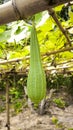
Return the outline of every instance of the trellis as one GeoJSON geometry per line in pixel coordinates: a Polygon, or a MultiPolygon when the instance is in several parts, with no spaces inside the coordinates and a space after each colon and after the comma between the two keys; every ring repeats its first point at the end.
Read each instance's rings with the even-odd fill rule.
{"type": "MultiPolygon", "coordinates": [[[[48,10],[48,12],[52,17],[61,31],[65,37],[67,41],[66,46],[67,47],[56,51],[49,52],[49,53],[47,52],[46,54],[42,55],[42,58],[46,58],[44,57],[52,55],[67,51],[72,51],[73,49],[73,47],[71,43],[73,42],[71,41],[70,40],[68,36],[67,31],[69,28],[64,29],[58,19],[55,13],[54,9],[53,9],[49,7],[48,10]]],[[[63,66],[66,64],[73,63],[73,58],[67,61],[62,62],[64,63],[59,63],[55,65],[57,66],[52,65],[54,66],[51,68],[51,64],[47,65],[49,64],[46,64],[46,67],[44,63],[43,65],[45,69],[45,71],[48,71],[46,72],[51,73],[51,71],[55,70],[56,71],[60,70],[60,69],[62,70],[58,72],[61,73],[61,71],[65,73],[72,72],[73,72],[73,70],[70,71],[68,70],[66,71],[67,68],[71,68],[73,69],[73,65],[69,66],[63,66]]],[[[7,78],[5,79],[7,84],[6,87],[6,102],[7,116],[7,122],[6,124],[7,130],[10,130],[10,123],[9,108],[9,84],[7,78]]],[[[31,57],[29,56],[25,56],[27,57],[18,58],[10,60],[4,60],[0,61],[0,65],[8,64],[15,63],[21,61],[27,60],[31,57]]],[[[2,69],[4,70],[0,70],[0,73],[1,75],[4,74],[8,75],[12,73],[12,74],[14,73],[16,72],[11,71],[12,70],[8,70],[2,69]]],[[[21,74],[21,75],[26,73],[27,75],[28,71],[28,68],[26,68],[23,70],[15,71],[17,72],[16,73],[21,74]]],[[[69,6],[71,5],[69,2],[67,6],[69,5],[69,6]]]]}

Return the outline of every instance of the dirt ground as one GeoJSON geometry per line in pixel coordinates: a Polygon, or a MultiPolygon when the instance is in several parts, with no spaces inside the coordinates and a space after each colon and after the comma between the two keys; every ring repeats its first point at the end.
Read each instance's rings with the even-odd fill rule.
{"type": "MultiPolygon", "coordinates": [[[[36,113],[31,113],[30,109],[28,108],[23,108],[22,112],[21,112],[18,114],[14,116],[11,115],[13,114],[10,114],[10,127],[11,129],[9,130],[73,130],[73,97],[65,92],[66,91],[61,91],[59,92],[55,92],[52,97],[52,100],[49,102],[48,100],[48,104],[46,108],[45,108],[46,113],[44,115],[40,115],[36,113]],[[66,103],[66,104],[63,108],[59,108],[61,107],[57,105],[59,104],[54,103],[53,100],[54,98],[58,98],[63,99],[66,103]]],[[[7,130],[6,126],[5,128],[6,122],[6,112],[2,112],[1,114],[0,112],[0,130],[7,130]]],[[[12,113],[12,109],[11,111],[10,113],[12,113]]]]}

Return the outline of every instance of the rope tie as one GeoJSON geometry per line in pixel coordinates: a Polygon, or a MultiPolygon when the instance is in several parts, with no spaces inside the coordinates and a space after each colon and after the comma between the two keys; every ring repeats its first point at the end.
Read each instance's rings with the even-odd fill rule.
{"type": "Polygon", "coordinates": [[[17,18],[18,19],[22,20],[22,17],[19,10],[18,9],[16,4],[16,0],[12,0],[12,5],[17,18]]]}

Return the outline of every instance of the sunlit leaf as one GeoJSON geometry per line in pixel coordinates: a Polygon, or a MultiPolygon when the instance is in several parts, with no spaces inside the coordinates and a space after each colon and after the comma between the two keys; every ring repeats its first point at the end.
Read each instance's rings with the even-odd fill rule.
{"type": "Polygon", "coordinates": [[[73,23],[73,12],[71,11],[69,11],[69,14],[71,22],[73,23]]]}
{"type": "Polygon", "coordinates": [[[4,41],[6,42],[11,36],[11,30],[8,30],[0,34],[0,40],[1,42],[4,41]]]}

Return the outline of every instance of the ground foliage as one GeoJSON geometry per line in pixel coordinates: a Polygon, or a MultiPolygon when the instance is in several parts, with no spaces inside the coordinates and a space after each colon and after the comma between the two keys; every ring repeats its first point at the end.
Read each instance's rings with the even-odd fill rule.
{"type": "MultiPolygon", "coordinates": [[[[49,95],[49,91],[47,91],[47,102],[45,110],[45,114],[43,116],[39,115],[35,112],[31,112],[27,105],[27,102],[25,100],[25,96],[23,100],[22,99],[20,100],[15,100],[17,99],[12,100],[15,104],[12,106],[11,102],[10,105],[10,109],[11,107],[10,114],[10,128],[13,130],[35,130],[33,129],[38,130],[36,129],[41,130],[53,130],[51,129],[58,130],[73,130],[73,102],[72,104],[73,100],[73,96],[69,95],[68,91],[67,90],[66,92],[67,88],[66,86],[60,86],[60,88],[56,90],[54,87],[54,91],[55,90],[50,100],[48,100],[49,95]]],[[[0,109],[0,110],[4,111],[0,113],[0,129],[2,130],[6,130],[6,111],[3,110],[5,109],[0,109]]],[[[4,97],[1,97],[1,101],[3,102],[0,102],[0,106],[5,106],[5,99],[4,97]]],[[[0,96],[2,95],[3,96],[3,93],[1,93],[0,96]]]]}

